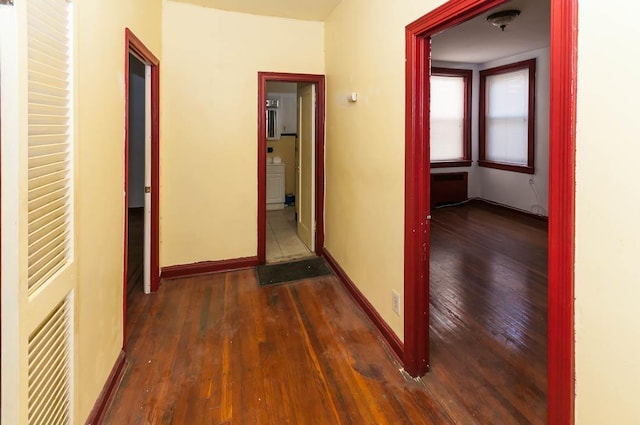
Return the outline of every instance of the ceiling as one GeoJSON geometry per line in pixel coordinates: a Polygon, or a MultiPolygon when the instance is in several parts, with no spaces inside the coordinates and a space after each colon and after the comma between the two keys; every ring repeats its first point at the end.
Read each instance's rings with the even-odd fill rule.
{"type": "Polygon", "coordinates": [[[480,15],[475,18],[432,37],[432,59],[446,61],[473,63],[484,63],[492,60],[509,56],[519,53],[549,46],[550,22],[550,0],[513,0],[480,15]],[[516,9],[521,11],[520,15],[502,31],[488,22],[485,18],[490,14],[507,9],[516,9]]]}
{"type": "MultiPolygon", "coordinates": [[[[436,60],[472,63],[483,63],[522,52],[549,46],[550,18],[550,0],[512,0],[459,25],[432,37],[432,58],[436,60]],[[522,12],[503,32],[486,21],[486,17],[492,13],[509,9],[517,9],[522,12]]],[[[227,11],[314,21],[324,21],[342,0],[173,0],[227,11]]]]}
{"type": "Polygon", "coordinates": [[[252,14],[270,16],[316,21],[324,21],[338,4],[342,0],[237,0],[174,0],[176,1],[198,5],[222,10],[252,14]]]}

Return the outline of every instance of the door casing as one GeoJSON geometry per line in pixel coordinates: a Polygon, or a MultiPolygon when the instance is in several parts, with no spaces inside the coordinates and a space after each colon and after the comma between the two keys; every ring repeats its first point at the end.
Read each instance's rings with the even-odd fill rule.
{"type": "MultiPolygon", "coordinates": [[[[574,424],[575,372],[574,302],[575,204],[575,158],[577,39],[578,0],[551,0],[550,70],[550,119],[548,299],[547,424],[574,424]]],[[[430,169],[429,150],[429,76],[430,36],[461,23],[505,2],[507,0],[451,0],[406,26],[405,220],[405,302],[403,362],[406,370],[413,376],[420,376],[428,370],[429,288],[428,272],[429,262],[430,169]]]]}
{"type": "Polygon", "coordinates": [[[123,292],[123,348],[126,341],[127,284],[128,236],[128,200],[129,164],[129,130],[128,126],[129,94],[129,54],[133,53],[137,56],[147,65],[151,67],[151,215],[150,282],[151,292],[156,292],[159,288],[160,271],[159,266],[159,116],[159,60],[130,29],[126,27],[125,32],[125,119],[124,162],[124,255],[123,292]]]}

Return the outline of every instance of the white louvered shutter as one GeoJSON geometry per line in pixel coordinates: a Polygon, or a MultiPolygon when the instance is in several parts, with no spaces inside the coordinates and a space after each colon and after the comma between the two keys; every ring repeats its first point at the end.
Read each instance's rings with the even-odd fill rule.
{"type": "Polygon", "coordinates": [[[77,265],[74,260],[73,173],[74,167],[73,126],[73,4],[66,0],[20,0],[11,5],[0,5],[0,108],[2,116],[0,151],[3,192],[0,198],[2,231],[2,315],[2,407],[0,417],[1,424],[40,425],[71,425],[78,419],[75,404],[74,372],[75,290],[77,283],[77,265]]]}
{"type": "Polygon", "coordinates": [[[71,355],[73,297],[67,296],[31,334],[28,343],[28,425],[62,425],[72,423],[72,402],[71,398],[72,360],[71,355]]]}
{"type": "Polygon", "coordinates": [[[28,76],[28,289],[30,294],[45,284],[54,274],[68,263],[72,254],[72,198],[72,138],[72,77],[71,8],[68,0],[27,0],[28,76]]]}

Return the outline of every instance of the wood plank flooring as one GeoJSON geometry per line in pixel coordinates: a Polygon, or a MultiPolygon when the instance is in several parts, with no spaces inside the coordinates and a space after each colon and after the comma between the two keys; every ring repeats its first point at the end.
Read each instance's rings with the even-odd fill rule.
{"type": "Polygon", "coordinates": [[[431,348],[431,372],[419,381],[407,379],[399,372],[399,365],[335,277],[330,276],[276,286],[258,287],[253,269],[163,282],[159,292],[145,297],[136,291],[129,294],[127,332],[127,372],[103,423],[108,424],[513,424],[544,423],[546,326],[546,230],[543,224],[476,206],[434,210],[432,243],[431,348]]]}
{"type": "Polygon", "coordinates": [[[547,226],[545,222],[482,203],[433,210],[430,264],[430,313],[431,371],[423,379],[436,399],[453,401],[449,404],[460,423],[503,424],[544,424],[546,419],[547,278],[547,226]]]}
{"type": "Polygon", "coordinates": [[[132,333],[143,321],[147,319],[144,308],[149,300],[144,293],[143,271],[144,229],[144,208],[128,208],[128,237],[127,288],[127,310],[125,334],[126,346],[132,333]]]}

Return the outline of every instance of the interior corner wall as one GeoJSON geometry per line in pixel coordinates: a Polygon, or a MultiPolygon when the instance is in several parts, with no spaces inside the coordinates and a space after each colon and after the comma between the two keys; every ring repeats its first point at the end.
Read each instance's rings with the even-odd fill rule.
{"type": "Polygon", "coordinates": [[[76,243],[75,252],[78,269],[77,287],[75,293],[76,316],[75,351],[75,423],[84,423],[95,403],[123,347],[123,269],[124,247],[124,147],[125,103],[125,28],[129,27],[157,57],[161,57],[161,18],[162,0],[115,0],[107,2],[100,0],[79,0],[75,2],[77,53],[75,112],[76,130],[74,141],[76,148],[75,203],[76,243]]]}
{"type": "Polygon", "coordinates": [[[257,100],[259,71],[324,74],[324,23],[261,16],[229,12],[166,0],[163,12],[163,65],[161,74],[162,104],[162,139],[160,175],[162,193],[160,198],[161,228],[160,265],[164,266],[257,256],[257,100]]]}
{"type": "Polygon", "coordinates": [[[630,58],[640,54],[640,45],[629,40],[640,40],[639,7],[624,0],[580,1],[578,23],[576,170],[575,323],[576,343],[576,423],[581,425],[612,424],[640,424],[640,406],[637,401],[640,390],[640,323],[638,315],[640,295],[640,271],[638,267],[638,255],[640,251],[640,199],[637,169],[630,163],[640,156],[640,81],[632,76],[617,76],[614,71],[629,68],[630,58]],[[615,22],[614,31],[603,31],[602,22],[615,22]]]}
{"type": "Polygon", "coordinates": [[[392,311],[392,289],[404,298],[404,201],[405,131],[405,26],[445,2],[433,0],[400,0],[393,3],[379,0],[343,0],[325,22],[327,89],[325,246],[358,288],[397,335],[404,339],[403,318],[392,311]],[[359,95],[356,103],[346,100],[353,91],[359,95]]]}
{"type": "Polygon", "coordinates": [[[480,198],[496,202],[529,212],[548,216],[549,132],[550,67],[549,56],[549,48],[544,48],[507,57],[480,65],[479,70],[482,70],[525,60],[536,58],[536,89],[535,138],[535,171],[534,175],[484,167],[478,167],[477,177],[479,178],[480,198]],[[535,191],[529,182],[530,178],[534,179],[535,191]]]}

